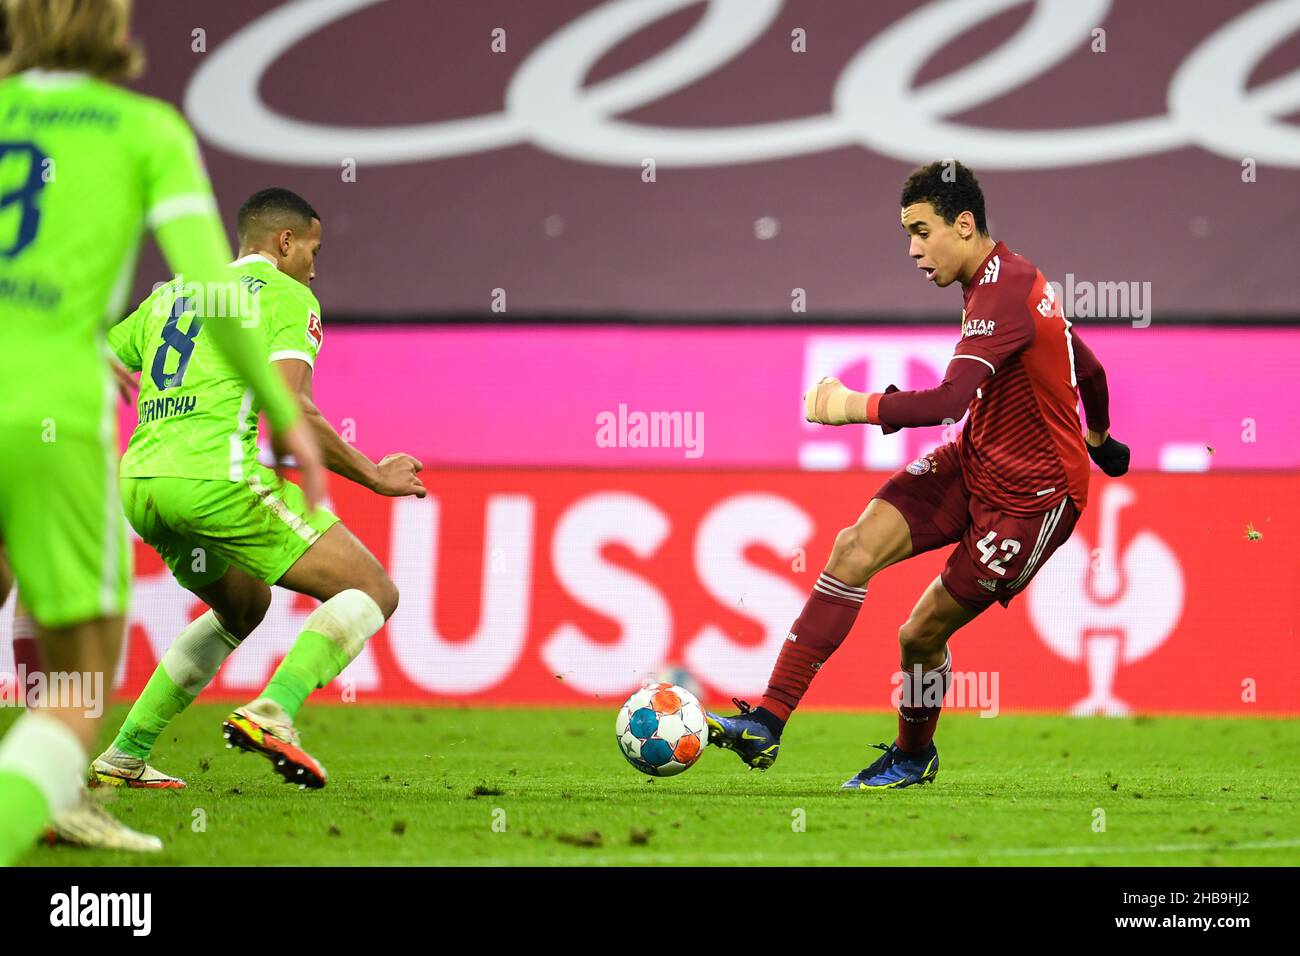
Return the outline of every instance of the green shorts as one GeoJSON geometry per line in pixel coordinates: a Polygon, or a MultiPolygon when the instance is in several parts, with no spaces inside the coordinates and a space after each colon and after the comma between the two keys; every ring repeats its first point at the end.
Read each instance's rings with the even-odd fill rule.
{"type": "Polygon", "coordinates": [[[131,551],[118,494],[116,430],[103,441],[59,435],[56,421],[49,427],[15,428],[11,423],[0,428],[0,535],[24,603],[40,626],[54,628],[125,613],[132,574],[131,551]]]}
{"type": "Polygon", "coordinates": [[[257,465],[247,470],[244,482],[167,477],[139,478],[124,477],[121,481],[122,500],[128,520],[144,541],[158,552],[181,585],[192,591],[218,581],[232,564],[268,584],[274,584],[339,519],[322,507],[309,514],[302,489],[263,466],[257,465]]]}

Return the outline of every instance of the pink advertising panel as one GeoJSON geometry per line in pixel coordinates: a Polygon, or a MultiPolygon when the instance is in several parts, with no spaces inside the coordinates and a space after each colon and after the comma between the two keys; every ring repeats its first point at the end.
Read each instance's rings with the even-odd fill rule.
{"type": "MultiPolygon", "coordinates": [[[[803,421],[802,390],[823,375],[835,375],[857,390],[926,388],[938,384],[957,338],[955,327],[790,328],[476,327],[339,327],[328,323],[314,383],[317,402],[335,426],[369,456],[405,450],[436,466],[717,469],[721,468],[894,469],[946,439],[944,427],[911,429],[886,437],[873,427],[828,428],[803,421]]],[[[1079,329],[1107,369],[1113,433],[1132,447],[1134,469],[1186,471],[1300,468],[1300,414],[1280,397],[1292,393],[1294,369],[1300,364],[1300,330],[1136,329],[1126,326],[1079,329]]]]}

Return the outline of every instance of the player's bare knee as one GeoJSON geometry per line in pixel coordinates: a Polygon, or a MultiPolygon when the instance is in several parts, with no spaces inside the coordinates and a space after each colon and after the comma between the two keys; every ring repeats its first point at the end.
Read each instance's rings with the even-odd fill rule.
{"type": "Polygon", "coordinates": [[[384,615],[385,620],[389,619],[395,611],[399,602],[399,592],[394,583],[388,575],[381,571],[374,582],[365,589],[375,601],[384,615]]]}
{"type": "Polygon", "coordinates": [[[837,535],[827,567],[828,571],[850,586],[864,587],[876,570],[876,556],[871,549],[865,546],[857,526],[842,529],[837,535]]]}
{"type": "Polygon", "coordinates": [[[218,623],[231,635],[241,641],[247,638],[257,627],[261,623],[265,613],[264,609],[259,613],[252,610],[241,609],[232,613],[221,613],[217,614],[218,623]]]}
{"type": "Polygon", "coordinates": [[[268,589],[264,591],[251,594],[237,605],[221,609],[213,609],[220,625],[233,636],[241,641],[248,637],[263,621],[271,603],[271,595],[268,589]]]}
{"type": "Polygon", "coordinates": [[[226,632],[241,642],[250,635],[255,626],[250,627],[248,623],[241,615],[229,614],[216,614],[217,622],[226,632]]]}
{"type": "Polygon", "coordinates": [[[259,591],[249,603],[245,622],[249,633],[262,623],[271,605],[272,597],[269,587],[259,591]]]}
{"type": "Polygon", "coordinates": [[[940,629],[924,621],[910,620],[900,627],[899,634],[900,648],[905,656],[930,655],[941,649],[947,639],[940,629]]]}

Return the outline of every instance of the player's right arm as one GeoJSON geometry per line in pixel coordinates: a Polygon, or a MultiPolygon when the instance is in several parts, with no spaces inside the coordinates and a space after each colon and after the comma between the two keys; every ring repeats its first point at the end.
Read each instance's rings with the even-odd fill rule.
{"type": "Polygon", "coordinates": [[[155,290],[127,317],[111,327],[108,332],[108,344],[114,356],[128,371],[139,372],[143,368],[143,354],[141,337],[144,319],[154,307],[161,290],[155,290]]]}
{"type": "Polygon", "coordinates": [[[882,426],[887,433],[903,427],[922,427],[956,422],[963,417],[983,382],[996,373],[1003,363],[1032,343],[1036,332],[1033,319],[1024,305],[1024,282],[1005,284],[1002,290],[980,290],[972,297],[961,339],[945,371],[943,381],[932,390],[898,390],[892,386],[883,393],[860,393],[848,389],[834,378],[824,379],[805,395],[805,420],[827,424],[867,423],[882,426]]]}
{"type": "Polygon", "coordinates": [[[319,303],[309,291],[302,289],[297,294],[285,293],[276,298],[274,307],[264,312],[264,317],[269,324],[267,340],[273,362],[302,407],[306,421],[321,449],[325,468],[384,496],[426,495],[418,474],[424,465],[413,457],[403,454],[389,455],[376,464],[345,441],[314,405],[313,390],[314,366],[324,341],[324,332],[319,303]]]}
{"type": "Polygon", "coordinates": [[[109,329],[108,338],[111,353],[109,360],[119,396],[124,404],[130,405],[138,385],[131,373],[142,371],[143,359],[140,343],[140,329],[145,311],[158,293],[154,292],[129,316],[109,329]]]}
{"type": "Polygon", "coordinates": [[[918,427],[952,423],[963,418],[981,383],[992,374],[986,366],[954,357],[949,363],[942,382],[934,388],[904,392],[891,385],[884,393],[862,393],[850,390],[835,378],[824,378],[805,394],[805,417],[807,421],[822,424],[879,424],[887,434],[904,427],[918,427]]]}

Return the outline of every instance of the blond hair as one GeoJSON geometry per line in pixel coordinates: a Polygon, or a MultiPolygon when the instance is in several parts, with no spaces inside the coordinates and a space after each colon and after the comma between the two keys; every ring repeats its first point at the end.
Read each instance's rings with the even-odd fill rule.
{"type": "Polygon", "coordinates": [[[9,75],[29,69],[66,70],[84,71],[106,80],[124,80],[135,76],[143,66],[143,58],[139,49],[126,38],[132,0],[2,0],[9,50],[0,65],[0,74],[9,75]]]}

